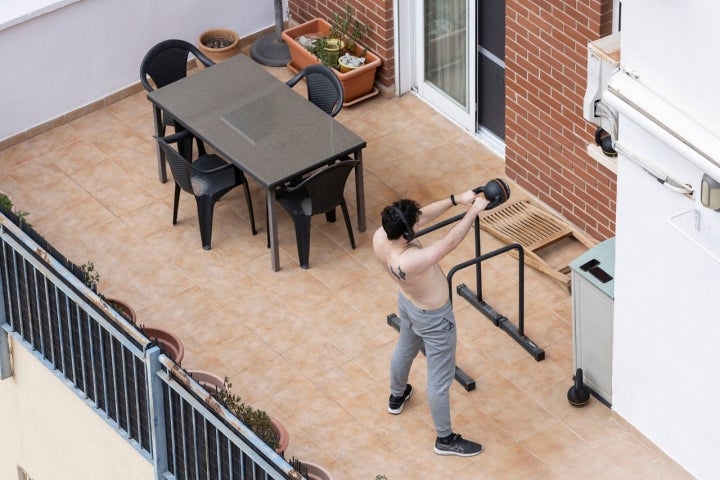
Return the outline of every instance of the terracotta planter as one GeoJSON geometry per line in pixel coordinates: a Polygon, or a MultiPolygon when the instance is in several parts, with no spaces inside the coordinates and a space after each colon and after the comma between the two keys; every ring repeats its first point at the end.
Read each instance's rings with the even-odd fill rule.
{"type": "Polygon", "coordinates": [[[273,429],[278,436],[278,442],[279,446],[276,450],[277,453],[281,453],[286,451],[289,444],[289,434],[285,426],[273,417],[270,417],[273,429]]]}
{"type": "Polygon", "coordinates": [[[182,341],[176,335],[169,331],[158,328],[146,327],[143,330],[144,335],[161,345],[163,353],[173,360],[175,363],[180,364],[184,356],[184,347],[182,341]]]}
{"type": "MultiPolygon", "coordinates": [[[[213,394],[218,391],[225,388],[224,379],[212,373],[199,370],[188,370],[188,373],[210,393],[213,394]]],[[[276,419],[272,417],[270,417],[272,428],[278,436],[278,442],[279,446],[276,450],[277,453],[285,452],[289,444],[289,434],[285,426],[276,419]]]]}
{"type": "Polygon", "coordinates": [[[332,480],[333,478],[331,474],[325,469],[319,465],[311,462],[306,461],[302,461],[302,463],[307,469],[307,478],[310,480],[332,480]]]}
{"type": "MultiPolygon", "coordinates": [[[[241,52],[239,35],[235,31],[227,29],[212,29],[201,33],[198,39],[198,46],[199,50],[216,63],[226,60],[241,52]]],[[[205,66],[198,62],[198,68],[202,69],[205,66]]]]}
{"type": "Polygon", "coordinates": [[[135,312],[133,308],[128,304],[120,300],[113,298],[107,298],[105,301],[119,313],[132,323],[136,324],[137,317],[135,312]]]}
{"type": "MultiPolygon", "coordinates": [[[[349,106],[380,93],[374,86],[375,77],[377,70],[381,64],[380,58],[368,50],[365,54],[365,65],[344,73],[334,69],[333,70],[343,86],[345,100],[342,105],[349,106]]],[[[323,19],[318,18],[285,30],[281,36],[288,46],[291,57],[291,61],[287,65],[291,71],[296,72],[309,65],[321,63],[317,57],[310,53],[306,48],[296,41],[296,38],[302,35],[310,36],[317,35],[326,35],[330,29],[330,24],[323,19]]],[[[357,45],[355,51],[349,53],[358,56],[362,53],[363,47],[357,45]]]]}
{"type": "Polygon", "coordinates": [[[216,375],[209,372],[198,370],[188,370],[188,373],[210,393],[214,395],[217,391],[225,389],[224,379],[216,375]]]}

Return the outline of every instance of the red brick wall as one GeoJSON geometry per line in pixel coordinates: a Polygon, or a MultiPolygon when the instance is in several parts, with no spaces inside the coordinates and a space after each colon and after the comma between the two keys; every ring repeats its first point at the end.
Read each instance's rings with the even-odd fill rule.
{"type": "Polygon", "coordinates": [[[288,4],[291,22],[303,23],[315,18],[322,18],[329,20],[334,12],[342,12],[347,2],[353,7],[359,21],[369,26],[370,30],[364,39],[359,42],[381,58],[382,65],[377,74],[376,81],[388,89],[394,86],[395,80],[394,62],[395,63],[393,16],[392,0],[289,0],[288,4]]]}
{"type": "MultiPolygon", "coordinates": [[[[612,0],[506,0],[506,174],[535,196],[593,237],[601,239],[614,235],[615,219],[616,177],[587,155],[587,144],[593,141],[594,127],[582,118],[582,105],[586,81],[587,43],[611,33],[612,0]]],[[[360,20],[372,28],[364,43],[384,61],[378,75],[378,82],[389,88],[395,84],[392,0],[349,0],[360,20]]],[[[291,21],[301,23],[316,17],[329,18],[332,12],[342,10],[346,0],[288,0],[291,21]]]]}
{"type": "Polygon", "coordinates": [[[595,128],[582,118],[582,106],[586,80],[587,43],[611,32],[612,0],[506,0],[506,174],[532,194],[597,239],[604,239],[614,235],[615,219],[616,176],[587,155],[587,144],[593,142],[595,128]]]}

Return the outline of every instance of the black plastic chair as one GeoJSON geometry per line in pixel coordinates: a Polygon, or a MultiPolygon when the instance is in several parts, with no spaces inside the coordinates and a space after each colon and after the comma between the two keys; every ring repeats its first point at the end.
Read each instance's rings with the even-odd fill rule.
{"type": "MultiPolygon", "coordinates": [[[[314,104],[332,117],[336,116],[342,108],[344,99],[344,91],[342,85],[337,77],[330,68],[322,64],[312,64],[304,68],[291,78],[285,84],[292,88],[302,79],[306,79],[307,93],[309,101],[314,104]]],[[[329,221],[335,221],[335,210],[334,209],[326,214],[329,221]]],[[[290,182],[292,184],[298,184],[303,180],[302,176],[294,177],[290,182]]],[[[351,158],[346,156],[343,160],[351,158]]]]}
{"type": "Polygon", "coordinates": [[[198,142],[199,157],[192,162],[188,160],[177,150],[173,148],[171,144],[188,141],[192,142],[193,136],[187,131],[182,131],[169,136],[157,138],[158,144],[169,164],[175,183],[174,205],[173,212],[173,225],[177,224],[177,216],[181,189],[194,195],[197,204],[198,218],[203,248],[209,250],[211,246],[212,228],[214,205],[221,197],[236,186],[243,185],[251,224],[251,230],[254,236],[257,233],[248,183],[242,171],[233,165],[226,162],[216,154],[206,154],[203,145],[198,142]]]}
{"type": "MultiPolygon", "coordinates": [[[[214,65],[214,62],[205,55],[194,45],[186,41],[177,39],[169,39],[156,44],[147,52],[140,65],[140,82],[147,91],[152,91],[157,88],[161,88],[187,76],[187,67],[190,54],[207,67],[214,65]]],[[[177,132],[182,129],[168,113],[162,112],[159,107],[154,106],[155,136],[164,137],[166,126],[173,126],[177,132]]],[[[159,180],[164,183],[167,181],[166,167],[161,150],[158,148],[157,155],[159,180]]],[[[185,145],[181,149],[185,148],[189,145],[185,145]]]]}
{"type": "Polygon", "coordinates": [[[308,100],[333,117],[339,113],[343,105],[344,97],[344,93],[342,85],[337,77],[328,66],[320,64],[313,64],[304,68],[286,82],[286,85],[292,88],[302,79],[306,79],[308,100]]]}
{"type": "Polygon", "coordinates": [[[346,160],[326,167],[306,178],[299,184],[279,187],[276,192],[276,199],[290,215],[294,223],[299,260],[301,268],[307,269],[309,265],[310,235],[311,229],[311,217],[318,214],[331,212],[339,205],[342,210],[351,246],[355,250],[355,242],[347,206],[343,194],[347,179],[350,173],[359,162],[358,160],[346,160]]]}

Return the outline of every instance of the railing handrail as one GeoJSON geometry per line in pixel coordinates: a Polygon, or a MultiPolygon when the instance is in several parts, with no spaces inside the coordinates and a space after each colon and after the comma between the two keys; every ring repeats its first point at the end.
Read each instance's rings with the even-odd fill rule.
{"type": "MultiPolygon", "coordinates": [[[[97,366],[93,361],[93,349],[125,358],[123,352],[117,353],[113,344],[105,347],[102,338],[97,340],[81,333],[67,332],[67,336],[78,335],[72,340],[85,339],[90,343],[79,346],[79,352],[74,352],[70,341],[69,353],[60,343],[61,353],[51,353],[52,361],[45,353],[33,348],[34,333],[52,350],[55,339],[42,339],[43,334],[49,334],[52,328],[74,328],[78,325],[87,328],[84,322],[93,322],[117,342],[122,349],[145,365],[145,370],[139,373],[136,366],[123,381],[144,379],[145,385],[137,385],[126,391],[122,405],[113,404],[115,410],[125,407],[124,414],[149,415],[146,419],[128,423],[130,429],[141,430],[139,422],[144,421],[150,430],[150,444],[143,448],[142,440],[122,435],[145,458],[150,455],[158,479],[165,478],[171,453],[166,445],[164,385],[176,393],[224,437],[216,441],[228,441],[263,471],[268,479],[302,479],[299,473],[283,458],[246,426],[184,370],[168,357],[160,353],[159,348],[133,324],[107,304],[104,299],[79,279],[66,267],[0,211],[0,347],[6,343],[8,333],[17,338],[47,365],[51,365],[73,382],[75,394],[86,397],[99,389],[113,387],[115,378],[105,379],[108,370],[116,377],[126,373],[124,362],[118,372],[114,372],[115,358],[102,358],[97,366]],[[32,295],[31,286],[45,294],[43,298],[38,294],[26,301],[49,318],[53,314],[52,307],[57,308],[57,323],[54,318],[46,324],[38,325],[42,318],[30,318],[21,333],[10,323],[23,325],[23,320],[29,313],[6,302],[12,303],[23,294],[32,295]],[[68,377],[65,359],[68,355],[73,361],[72,375],[81,385],[68,377]],[[56,291],[63,295],[62,299],[55,294],[54,301],[48,301],[48,295],[56,291]],[[136,396],[134,405],[128,405],[128,392],[136,396]],[[6,260],[14,266],[12,273],[5,265],[6,260]],[[77,317],[77,308],[87,316],[77,317]],[[26,263],[33,269],[28,276],[26,263]],[[58,365],[56,356],[61,358],[63,365],[58,365]],[[90,386],[94,392],[82,391],[90,386]],[[17,288],[5,291],[11,284],[17,288]],[[76,364],[80,364],[80,374],[76,370],[76,364]],[[23,267],[19,272],[18,263],[23,267]]],[[[108,406],[108,393],[102,398],[93,398],[98,410],[108,406]]],[[[109,410],[101,418],[120,431],[120,426],[112,423],[109,410]]],[[[7,373],[9,363],[0,358],[1,373],[7,373]]],[[[8,349],[0,348],[0,355],[9,355],[8,349]]]]}

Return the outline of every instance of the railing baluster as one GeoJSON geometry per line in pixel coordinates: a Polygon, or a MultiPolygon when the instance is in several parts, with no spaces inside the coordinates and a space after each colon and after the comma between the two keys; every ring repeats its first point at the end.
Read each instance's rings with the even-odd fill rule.
{"type": "MultiPolygon", "coordinates": [[[[106,373],[106,364],[105,362],[107,357],[105,349],[105,343],[104,339],[103,330],[101,329],[99,333],[100,362],[101,380],[102,388],[103,408],[106,412],[108,408],[108,381],[106,373]]],[[[97,328],[100,328],[99,324],[97,328]]],[[[110,334],[105,334],[108,336],[110,334]]]]}
{"type": "Polygon", "coordinates": [[[213,399],[183,370],[162,354],[157,346],[146,349],[148,340],[121,317],[101,310],[97,294],[91,291],[57,259],[47,253],[55,249],[39,245],[0,214],[0,379],[12,375],[9,335],[18,340],[18,348],[25,348],[60,372],[71,383],[73,392],[86,402],[91,397],[103,420],[109,423],[137,449],[154,462],[156,480],[163,480],[171,475],[178,479],[201,479],[215,477],[226,479],[283,479],[289,477],[293,468],[213,399]]]}
{"type": "Polygon", "coordinates": [[[99,398],[97,384],[97,377],[95,361],[95,349],[96,347],[94,337],[93,338],[94,325],[90,316],[88,316],[87,321],[88,336],[89,346],[89,352],[90,358],[89,363],[91,370],[90,375],[90,379],[92,383],[92,389],[93,393],[92,397],[94,402],[97,404],[99,398]]]}
{"type": "Polygon", "coordinates": [[[86,399],[87,397],[86,391],[87,387],[86,382],[87,376],[85,358],[85,348],[81,348],[87,343],[83,339],[82,320],[84,311],[80,309],[80,306],[76,304],[76,319],[77,331],[76,335],[80,358],[79,361],[79,371],[80,383],[82,383],[81,390],[85,393],[86,399]]]}
{"type": "Polygon", "coordinates": [[[112,379],[113,387],[113,392],[114,400],[113,404],[115,409],[115,420],[119,422],[120,415],[119,406],[120,402],[118,398],[118,391],[117,378],[114,374],[117,370],[116,361],[115,346],[115,342],[111,339],[110,343],[111,349],[111,357],[112,361],[111,364],[113,375],[112,379]]]}

